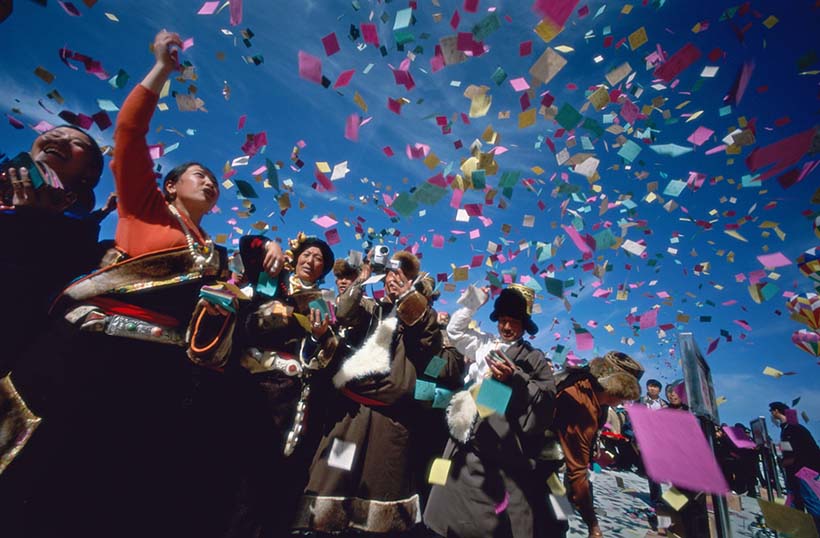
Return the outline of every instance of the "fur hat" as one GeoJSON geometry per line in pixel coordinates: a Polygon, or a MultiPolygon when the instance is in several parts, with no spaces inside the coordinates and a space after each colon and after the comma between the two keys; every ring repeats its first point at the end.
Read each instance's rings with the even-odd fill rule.
{"type": "Polygon", "coordinates": [[[527,333],[534,336],[538,331],[538,327],[531,318],[534,295],[534,291],[530,288],[517,284],[512,284],[501,292],[498,298],[495,300],[493,312],[489,316],[491,321],[497,322],[500,316],[507,316],[521,320],[527,333]]]}
{"type": "Polygon", "coordinates": [[[409,280],[413,280],[418,276],[420,269],[420,261],[415,255],[407,251],[396,251],[390,259],[397,261],[400,269],[409,280]]]}
{"type": "Polygon", "coordinates": [[[644,372],[644,368],[630,356],[622,352],[610,351],[602,357],[597,357],[591,360],[589,366],[590,372],[608,394],[626,400],[636,400],[640,397],[641,391],[639,381],[644,372]]]}
{"type": "Polygon", "coordinates": [[[347,259],[336,259],[332,268],[334,276],[338,278],[345,277],[350,277],[354,278],[358,277],[361,271],[360,267],[354,266],[349,263],[347,259]]]}
{"type": "Polygon", "coordinates": [[[323,267],[321,277],[323,280],[335,265],[335,257],[330,247],[325,241],[313,236],[307,236],[303,233],[299,232],[296,238],[289,241],[289,249],[285,251],[285,256],[288,260],[289,268],[286,264],[287,269],[292,271],[295,269],[296,263],[301,253],[308,248],[313,247],[319,248],[322,253],[323,259],[323,267]]]}

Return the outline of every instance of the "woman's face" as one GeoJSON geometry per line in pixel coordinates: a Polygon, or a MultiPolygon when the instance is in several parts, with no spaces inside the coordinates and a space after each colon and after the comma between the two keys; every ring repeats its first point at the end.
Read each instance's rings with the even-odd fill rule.
{"type": "Polygon", "coordinates": [[[218,184],[204,168],[195,164],[188,167],[179,177],[175,183],[166,185],[166,190],[170,193],[176,195],[176,201],[184,205],[190,213],[206,214],[214,207],[218,200],[219,196],[218,184]]]}
{"type": "Polygon", "coordinates": [[[41,134],[34,140],[30,152],[33,160],[44,164],[56,173],[66,190],[74,192],[81,190],[83,180],[91,182],[97,173],[94,143],[89,136],[75,129],[64,127],[58,127],[41,134]]]}
{"type": "Polygon", "coordinates": [[[681,404],[681,400],[678,394],[673,390],[667,392],[667,398],[670,405],[676,406],[681,404]]]}
{"type": "Polygon", "coordinates": [[[301,280],[312,284],[320,278],[324,269],[324,258],[321,249],[315,246],[311,246],[302,251],[297,258],[295,273],[301,280]]]}

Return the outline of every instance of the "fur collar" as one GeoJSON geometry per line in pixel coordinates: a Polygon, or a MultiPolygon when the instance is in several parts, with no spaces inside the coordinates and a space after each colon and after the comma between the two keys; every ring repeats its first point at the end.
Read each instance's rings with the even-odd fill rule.
{"type": "Polygon", "coordinates": [[[478,409],[474,399],[469,390],[464,390],[454,394],[446,411],[446,419],[451,436],[461,444],[466,444],[469,440],[472,432],[473,426],[478,416],[478,409]]]}
{"type": "Polygon", "coordinates": [[[389,373],[391,368],[391,347],[393,336],[397,326],[397,320],[396,316],[390,316],[380,322],[373,333],[364,343],[361,347],[345,360],[333,378],[334,385],[338,388],[342,388],[350,381],[359,380],[376,375],[385,375],[389,373]]]}

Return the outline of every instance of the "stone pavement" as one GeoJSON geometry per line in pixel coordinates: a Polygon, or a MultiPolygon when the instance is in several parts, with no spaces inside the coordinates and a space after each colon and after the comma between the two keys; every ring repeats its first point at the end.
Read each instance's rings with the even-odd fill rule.
{"type": "MultiPolygon", "coordinates": [[[[593,482],[595,506],[599,514],[599,521],[604,537],[641,538],[659,536],[650,530],[647,518],[652,512],[649,506],[649,493],[647,480],[633,473],[605,470],[593,474],[593,482]],[[623,489],[615,478],[620,478],[623,482],[623,489]]],[[[760,513],[757,501],[748,497],[742,497],[739,502],[743,510],[734,510],[730,502],[731,536],[753,538],[756,529],[749,524],[755,522],[755,515],[760,513]]],[[[586,526],[578,515],[572,515],[568,537],[587,537],[586,526]]]]}

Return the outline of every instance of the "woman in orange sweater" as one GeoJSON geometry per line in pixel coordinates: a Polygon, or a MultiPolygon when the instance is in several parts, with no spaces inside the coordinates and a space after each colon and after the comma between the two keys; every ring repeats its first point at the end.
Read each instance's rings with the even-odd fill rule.
{"type": "MultiPolygon", "coordinates": [[[[16,536],[217,536],[226,526],[235,475],[230,454],[234,413],[230,406],[228,382],[220,372],[194,365],[186,358],[186,331],[203,285],[227,279],[225,250],[216,247],[199,224],[216,203],[220,192],[213,172],[197,162],[177,166],[164,179],[162,192],[157,187],[146,137],[160,90],[177,66],[177,49],[183,45],[177,33],[158,32],[153,45],[155,65],[125,101],[118,116],[112,166],[117,190],[119,219],[116,232],[116,254],[108,257],[108,266],[72,284],[60,295],[51,312],[58,319],[11,377],[21,399],[42,421],[0,480],[0,533],[16,536]]],[[[271,271],[281,261],[281,249],[273,242],[264,243],[263,269],[271,271]]],[[[37,419],[26,421],[31,429],[37,419]]]]}

